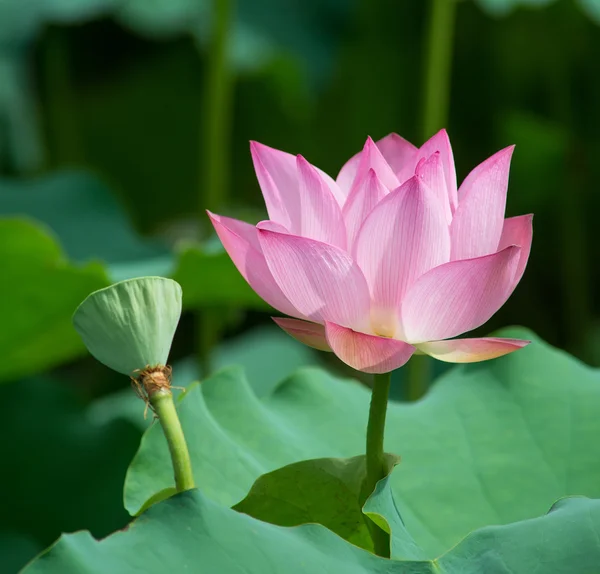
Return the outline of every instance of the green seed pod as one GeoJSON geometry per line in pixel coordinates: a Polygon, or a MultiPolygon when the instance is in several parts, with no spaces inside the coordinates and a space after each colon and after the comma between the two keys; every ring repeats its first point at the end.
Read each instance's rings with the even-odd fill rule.
{"type": "Polygon", "coordinates": [[[159,277],[143,277],[123,281],[92,293],[80,304],[73,316],[73,323],[89,351],[100,362],[120,373],[130,375],[149,366],[166,365],[174,334],[181,314],[182,304],[182,290],[178,283],[170,279],[159,277]]]}

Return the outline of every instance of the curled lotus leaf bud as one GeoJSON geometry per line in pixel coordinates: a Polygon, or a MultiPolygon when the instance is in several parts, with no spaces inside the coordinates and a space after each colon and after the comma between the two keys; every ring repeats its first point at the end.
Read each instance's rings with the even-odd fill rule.
{"type": "Polygon", "coordinates": [[[73,323],[89,351],[96,359],[117,372],[131,376],[136,372],[151,366],[166,365],[175,331],[181,314],[182,304],[182,288],[176,281],[161,277],[144,277],[123,281],[92,293],[80,304],[73,316],[73,323]]]}

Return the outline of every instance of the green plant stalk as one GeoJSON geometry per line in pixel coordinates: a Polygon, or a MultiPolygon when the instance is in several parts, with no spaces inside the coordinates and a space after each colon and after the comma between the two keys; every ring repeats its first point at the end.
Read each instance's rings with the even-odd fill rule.
{"type": "MultiPolygon", "coordinates": [[[[424,142],[436,132],[445,126],[447,121],[450,96],[450,84],[456,4],[456,0],[431,0],[425,47],[426,59],[423,92],[422,138],[424,142]]],[[[429,357],[416,355],[411,358],[406,368],[406,399],[413,401],[419,399],[427,390],[430,380],[430,367],[431,361],[429,357]]]]}
{"type": "MultiPolygon", "coordinates": [[[[587,344],[593,305],[589,286],[593,284],[590,274],[590,257],[589,243],[586,238],[586,218],[584,213],[586,198],[585,189],[592,187],[586,179],[591,171],[586,164],[583,142],[579,141],[577,122],[573,113],[576,107],[571,88],[574,76],[572,51],[566,51],[559,46],[552,45],[552,51],[544,63],[545,81],[553,119],[557,120],[567,135],[566,156],[563,160],[566,165],[564,181],[560,184],[570,192],[559,194],[558,207],[558,230],[562,237],[560,257],[564,319],[564,327],[567,348],[585,361],[591,361],[590,350],[587,344]]],[[[549,30],[554,33],[561,30],[565,25],[574,30],[578,30],[578,23],[568,7],[563,6],[561,10],[552,11],[553,16],[549,22],[549,30]]]]}
{"type": "Polygon", "coordinates": [[[154,411],[158,417],[168,444],[174,472],[175,484],[178,493],[195,488],[191,462],[184,434],[179,420],[171,391],[164,389],[160,389],[150,396],[149,399],[154,411]]]}
{"type": "Polygon", "coordinates": [[[77,108],[71,81],[69,48],[65,30],[55,26],[50,26],[47,31],[45,47],[43,55],[46,96],[46,130],[47,150],[51,166],[58,166],[82,161],[82,148],[76,113],[77,108]]]}
{"type": "MultiPolygon", "coordinates": [[[[391,380],[391,373],[375,374],[374,379],[367,430],[366,451],[366,475],[364,491],[370,496],[373,492],[378,482],[387,475],[388,471],[384,454],[384,436],[388,399],[391,380]]],[[[371,521],[369,528],[373,540],[375,553],[380,556],[389,557],[389,535],[371,521]]]]}
{"type": "Polygon", "coordinates": [[[214,27],[212,39],[208,54],[204,93],[204,107],[201,125],[203,136],[200,180],[201,184],[199,209],[201,217],[205,218],[205,209],[217,210],[225,204],[228,188],[230,156],[229,152],[232,115],[232,96],[233,80],[228,60],[229,35],[233,10],[233,0],[213,0],[214,27]]]}
{"type": "Polygon", "coordinates": [[[431,4],[426,42],[426,61],[423,91],[424,103],[422,125],[424,140],[430,137],[437,131],[446,125],[450,95],[450,79],[452,56],[456,0],[431,0],[431,4]]]}
{"type": "Polygon", "coordinates": [[[406,390],[405,399],[409,401],[415,401],[421,398],[427,391],[431,378],[431,372],[432,360],[429,356],[413,354],[406,366],[406,390]]]}
{"type": "MultiPolygon", "coordinates": [[[[212,40],[208,50],[207,69],[205,80],[203,113],[201,119],[201,151],[199,181],[199,221],[206,221],[206,209],[217,212],[226,202],[230,168],[230,140],[232,117],[232,105],[233,79],[228,60],[229,35],[233,11],[233,0],[213,0],[214,23],[212,40]]],[[[211,372],[211,350],[218,340],[218,336],[221,326],[221,314],[218,309],[204,309],[197,313],[198,358],[203,377],[211,372]]]]}

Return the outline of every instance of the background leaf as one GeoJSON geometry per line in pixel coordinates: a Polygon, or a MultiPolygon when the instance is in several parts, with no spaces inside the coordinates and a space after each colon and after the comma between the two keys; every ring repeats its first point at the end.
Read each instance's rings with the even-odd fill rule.
{"type": "Polygon", "coordinates": [[[38,372],[79,356],[84,353],[84,347],[71,323],[71,317],[78,304],[92,291],[107,286],[108,280],[102,268],[96,264],[89,264],[84,267],[75,267],[65,260],[57,243],[46,231],[26,220],[0,220],[0,264],[3,286],[0,301],[0,315],[6,328],[0,331],[0,381],[8,380],[38,372]]]}
{"type": "MultiPolygon", "coordinates": [[[[412,404],[392,403],[389,408],[385,450],[402,456],[402,462],[392,478],[392,489],[407,528],[429,559],[441,555],[471,531],[485,526],[506,524],[544,515],[556,500],[567,495],[600,496],[600,446],[596,438],[600,432],[600,389],[598,373],[537,339],[527,348],[502,359],[454,368],[441,378],[423,400],[412,404]]],[[[355,456],[362,453],[369,400],[368,390],[352,381],[339,380],[316,369],[301,370],[259,401],[239,370],[228,369],[189,389],[180,404],[180,414],[191,452],[196,480],[207,496],[229,506],[242,499],[259,476],[288,464],[310,458],[355,456]]],[[[125,490],[126,507],[133,515],[155,492],[171,486],[172,478],[166,445],[158,427],[148,430],[129,470],[125,490]]],[[[522,330],[501,334],[529,339],[534,335],[522,330]]]]}
{"type": "Polygon", "coordinates": [[[5,216],[33,218],[49,227],[58,238],[67,256],[76,263],[86,263],[92,260],[100,260],[108,264],[110,277],[115,281],[140,275],[167,275],[173,266],[172,257],[166,244],[158,240],[141,237],[133,227],[124,210],[104,183],[91,174],[81,171],[62,171],[38,178],[25,180],[9,179],[0,180],[0,215],[5,216]]]}
{"type": "MultiPolygon", "coordinates": [[[[55,540],[62,532],[87,528],[96,536],[105,536],[128,523],[128,516],[122,506],[121,496],[123,480],[127,466],[139,442],[140,431],[124,420],[101,421],[94,414],[93,408],[82,401],[80,393],[47,376],[37,376],[2,388],[4,411],[0,421],[0,456],[3,471],[0,475],[0,571],[8,574],[16,571],[29,559],[55,540]]],[[[143,403],[138,400],[139,408],[143,411],[143,403]]]]}
{"type": "MultiPolygon", "coordinates": [[[[522,6],[538,8],[542,8],[556,0],[477,0],[480,5],[491,14],[496,16],[505,15],[515,8],[522,6]]],[[[587,16],[589,18],[600,25],[600,0],[579,0],[578,4],[587,16]]]]}
{"type": "Polygon", "coordinates": [[[228,255],[223,251],[211,252],[190,246],[182,249],[173,278],[182,285],[184,296],[184,307],[191,308],[201,305],[226,305],[234,302],[246,308],[269,309],[269,307],[249,286],[237,270],[228,255]]]}

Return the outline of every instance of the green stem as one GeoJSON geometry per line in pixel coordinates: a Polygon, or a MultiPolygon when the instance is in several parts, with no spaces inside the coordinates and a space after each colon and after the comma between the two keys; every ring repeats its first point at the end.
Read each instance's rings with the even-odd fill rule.
{"type": "MultiPolygon", "coordinates": [[[[425,48],[426,56],[423,96],[424,101],[422,121],[422,132],[423,140],[427,139],[440,129],[444,127],[447,121],[450,96],[450,85],[456,0],[431,0],[431,2],[425,48]]],[[[429,357],[414,356],[407,365],[407,378],[406,391],[408,400],[415,400],[419,398],[425,393],[429,381],[430,361],[429,357]]]]}
{"type": "MultiPolygon", "coordinates": [[[[391,373],[375,374],[367,430],[366,453],[366,477],[364,490],[368,496],[373,493],[378,482],[387,475],[388,471],[384,454],[384,434],[388,399],[391,380],[391,373]]],[[[381,556],[389,557],[389,535],[372,522],[369,527],[374,544],[375,553],[381,556]]]]}
{"type": "MultiPolygon", "coordinates": [[[[577,123],[573,113],[576,107],[571,88],[573,84],[573,57],[571,53],[553,45],[553,50],[545,67],[547,82],[546,90],[550,97],[552,119],[558,121],[565,135],[565,156],[562,160],[563,166],[563,180],[558,182],[556,187],[558,214],[558,233],[562,235],[559,263],[562,267],[561,277],[563,281],[562,295],[563,301],[565,346],[584,360],[590,360],[587,343],[593,304],[589,286],[593,284],[590,274],[590,262],[589,242],[586,238],[585,196],[586,184],[585,178],[588,171],[582,146],[578,139],[577,123]],[[562,193],[563,189],[569,189],[569,194],[562,193]]],[[[551,21],[551,30],[556,31],[567,25],[572,29],[577,29],[577,23],[566,6],[560,11],[553,11],[554,17],[551,21]]]]}
{"type": "MultiPolygon", "coordinates": [[[[213,8],[214,22],[212,40],[208,50],[207,67],[204,92],[204,106],[201,121],[201,155],[199,179],[199,221],[206,221],[206,208],[217,213],[226,202],[230,165],[230,143],[232,116],[233,79],[228,61],[229,34],[233,11],[233,0],[213,0],[213,8]]],[[[211,355],[212,349],[218,338],[221,323],[219,310],[205,309],[197,314],[198,357],[202,375],[207,376],[211,370],[211,355]]]]}
{"type": "Polygon", "coordinates": [[[81,162],[82,148],[76,113],[77,109],[74,92],[72,87],[68,40],[64,29],[52,25],[47,31],[45,47],[43,54],[47,109],[47,124],[46,129],[48,144],[48,153],[51,165],[56,166],[81,162]]]}
{"type": "Polygon", "coordinates": [[[425,355],[418,355],[414,354],[406,365],[406,400],[411,401],[415,401],[421,398],[427,391],[431,377],[431,358],[425,355]]]}
{"type": "Polygon", "coordinates": [[[448,117],[448,107],[450,96],[450,74],[451,68],[456,0],[431,0],[431,9],[429,17],[429,25],[426,48],[427,54],[425,79],[423,92],[424,104],[422,126],[424,139],[428,138],[445,125],[448,117]]]}
{"type": "Polygon", "coordinates": [[[174,403],[172,394],[169,390],[161,389],[156,392],[150,397],[150,401],[154,410],[158,417],[168,444],[174,471],[174,475],[177,492],[181,492],[195,487],[190,457],[183,432],[174,403]]]}
{"type": "Polygon", "coordinates": [[[203,134],[200,182],[200,216],[204,221],[206,209],[217,211],[226,201],[229,171],[229,154],[232,116],[232,93],[233,83],[228,58],[229,33],[233,9],[233,0],[213,0],[214,24],[212,41],[208,51],[207,72],[205,80],[204,107],[201,129],[203,134]]]}

